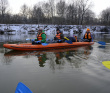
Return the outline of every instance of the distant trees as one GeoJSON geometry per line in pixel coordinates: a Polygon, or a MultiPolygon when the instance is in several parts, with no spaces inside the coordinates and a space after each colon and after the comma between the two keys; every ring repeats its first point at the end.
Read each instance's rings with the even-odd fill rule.
{"type": "Polygon", "coordinates": [[[46,3],[43,3],[42,8],[42,10],[44,14],[45,17],[45,21],[48,25],[50,23],[50,19],[51,17],[50,13],[51,13],[50,9],[50,5],[47,1],[46,3]]]}
{"type": "Polygon", "coordinates": [[[57,15],[60,17],[59,24],[64,24],[65,23],[64,19],[65,21],[66,8],[66,4],[64,0],[60,0],[57,4],[56,7],[57,15]]]}
{"type": "Polygon", "coordinates": [[[75,2],[73,2],[73,3],[67,6],[66,15],[66,17],[67,23],[72,24],[78,24],[77,19],[78,17],[77,12],[78,14],[77,9],[77,7],[75,2]]]}
{"type": "Polygon", "coordinates": [[[54,20],[55,12],[55,2],[54,1],[56,0],[49,0],[50,12],[51,20],[51,24],[54,24],[54,20]]]}
{"type": "Polygon", "coordinates": [[[28,15],[28,10],[29,12],[28,7],[25,3],[23,6],[21,6],[20,14],[22,18],[23,23],[27,23],[28,15]]]}
{"type": "Polygon", "coordinates": [[[6,12],[8,5],[8,1],[6,0],[0,0],[0,23],[4,23],[6,12]]]}
{"type": "Polygon", "coordinates": [[[78,9],[79,11],[78,12],[80,16],[79,20],[80,18],[79,23],[80,24],[82,25],[84,20],[84,17],[86,13],[91,6],[91,3],[89,3],[89,0],[78,0],[79,4],[78,2],[78,9]]]}
{"type": "Polygon", "coordinates": [[[97,21],[95,18],[95,13],[90,10],[87,10],[84,16],[83,17],[83,21],[85,24],[89,24],[94,25],[97,21]]]}
{"type": "Polygon", "coordinates": [[[108,8],[104,10],[101,12],[101,18],[100,16],[101,24],[110,25],[110,8],[108,8]]]}
{"type": "Polygon", "coordinates": [[[100,18],[96,18],[95,15],[95,13],[91,10],[92,6],[90,0],[70,0],[71,3],[66,3],[66,1],[64,0],[49,0],[46,2],[40,2],[36,4],[31,7],[27,6],[26,4],[22,5],[18,14],[12,14],[11,11],[12,10],[8,11],[8,1],[6,0],[0,0],[0,23],[7,23],[5,24],[11,23],[32,24],[53,24],[64,25],[62,24],[71,25],[88,25],[93,24],[91,25],[97,24],[106,25],[110,25],[110,8],[108,8],[102,11],[100,15],[100,18]]]}

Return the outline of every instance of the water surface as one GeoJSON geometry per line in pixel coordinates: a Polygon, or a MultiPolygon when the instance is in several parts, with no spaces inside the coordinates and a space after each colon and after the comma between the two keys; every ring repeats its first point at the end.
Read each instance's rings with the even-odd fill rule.
{"type": "MultiPolygon", "coordinates": [[[[102,46],[95,42],[95,44],[91,46],[82,47],[67,49],[54,50],[44,51],[13,51],[8,49],[4,49],[3,47],[3,43],[0,43],[0,89],[1,93],[14,93],[18,82],[22,82],[23,83],[30,88],[33,92],[34,93],[109,93],[110,87],[110,69],[107,69],[104,65],[103,67],[102,61],[110,61],[110,45],[102,46]]],[[[10,42],[7,40],[11,39],[12,43],[25,42],[25,38],[30,37],[28,36],[21,35],[17,36],[13,35],[9,35],[8,37],[4,38],[5,42],[10,42]]],[[[95,40],[99,40],[104,41],[110,43],[110,39],[107,35],[107,37],[101,34],[95,34],[95,40]]],[[[30,36],[31,37],[35,37],[35,35],[30,35],[30,36]]],[[[6,37],[3,34],[2,37],[6,37]]],[[[53,36],[49,37],[52,38],[52,37],[53,36]]]]}

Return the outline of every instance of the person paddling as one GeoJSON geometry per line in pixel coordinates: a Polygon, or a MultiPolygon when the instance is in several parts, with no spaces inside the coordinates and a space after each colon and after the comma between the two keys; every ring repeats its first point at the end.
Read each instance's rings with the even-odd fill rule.
{"type": "Polygon", "coordinates": [[[46,35],[44,31],[45,30],[40,29],[38,30],[37,39],[32,40],[32,44],[37,44],[46,43],[46,35]]]}
{"type": "Polygon", "coordinates": [[[90,30],[91,29],[87,28],[86,32],[83,38],[84,42],[91,42],[92,41],[92,37],[90,31],[90,30]]]}
{"type": "Polygon", "coordinates": [[[59,29],[58,27],[56,30],[57,32],[55,38],[54,36],[54,40],[58,40],[58,43],[62,42],[64,40],[64,36],[60,30],[59,29]]]}

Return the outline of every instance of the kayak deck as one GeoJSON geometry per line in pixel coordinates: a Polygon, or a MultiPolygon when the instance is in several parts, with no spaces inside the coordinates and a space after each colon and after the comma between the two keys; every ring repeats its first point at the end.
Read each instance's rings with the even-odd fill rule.
{"type": "Polygon", "coordinates": [[[4,44],[3,46],[6,48],[16,50],[44,50],[57,49],[68,48],[72,48],[77,47],[91,45],[95,43],[93,42],[74,42],[71,44],[69,44],[65,42],[63,43],[51,43],[45,46],[43,46],[42,44],[34,45],[30,44],[32,43],[28,43],[16,44],[4,44]]]}

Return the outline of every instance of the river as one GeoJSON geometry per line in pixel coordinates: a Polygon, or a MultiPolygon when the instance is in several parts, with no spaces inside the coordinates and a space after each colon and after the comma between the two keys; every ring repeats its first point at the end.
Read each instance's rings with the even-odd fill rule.
{"type": "MultiPolygon", "coordinates": [[[[8,40],[15,43],[30,42],[25,40],[27,36],[20,35],[16,36],[17,35],[12,35],[4,36],[6,35],[1,35],[1,42],[2,40],[4,41],[0,43],[0,93],[14,93],[16,89],[18,83],[21,82],[28,86],[30,90],[34,93],[110,93],[110,69],[106,68],[102,63],[104,61],[110,61],[110,45],[102,46],[96,42],[95,43],[94,45],[90,46],[81,47],[68,49],[52,50],[46,51],[13,51],[8,49],[4,49],[3,47],[3,43],[9,42],[8,40]]],[[[110,43],[110,36],[108,35],[103,34],[99,33],[95,33],[94,35],[94,39],[98,41],[103,41],[109,43],[110,43]]],[[[35,37],[35,35],[29,35],[28,37],[35,37]]],[[[52,34],[51,37],[49,35],[48,37],[53,38],[52,34]]],[[[79,37],[81,36],[80,34],[79,37]]]]}

